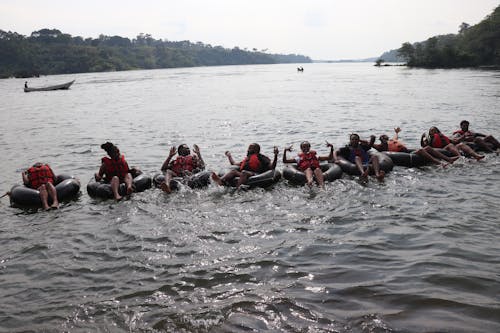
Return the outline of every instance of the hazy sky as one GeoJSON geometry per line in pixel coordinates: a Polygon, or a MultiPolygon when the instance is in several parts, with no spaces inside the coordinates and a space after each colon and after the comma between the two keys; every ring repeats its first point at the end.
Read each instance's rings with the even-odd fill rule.
{"type": "Polygon", "coordinates": [[[307,55],[314,59],[354,59],[380,56],[384,51],[400,47],[403,42],[421,41],[438,34],[456,33],[460,24],[466,22],[472,25],[479,22],[500,4],[499,0],[296,0],[150,0],[135,1],[129,0],[87,0],[83,1],[39,0],[0,0],[0,30],[14,31],[24,35],[43,28],[55,28],[75,36],[96,38],[101,34],[134,38],[140,33],[149,33],[156,39],[200,41],[215,46],[265,49],[274,53],[295,53],[307,55]]]}

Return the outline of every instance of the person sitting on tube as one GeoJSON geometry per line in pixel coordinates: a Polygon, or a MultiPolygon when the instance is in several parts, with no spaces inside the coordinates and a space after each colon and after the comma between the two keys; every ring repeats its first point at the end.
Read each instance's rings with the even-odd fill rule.
{"type": "Polygon", "coordinates": [[[446,136],[436,127],[432,126],[429,130],[427,135],[424,133],[421,138],[421,147],[430,146],[436,148],[442,148],[448,151],[455,156],[460,156],[460,151],[462,151],[465,155],[474,157],[478,161],[484,158],[486,156],[477,154],[471,147],[464,143],[456,142],[456,144],[446,136]]]}
{"type": "Polygon", "coordinates": [[[39,191],[39,195],[42,203],[42,207],[45,211],[51,208],[56,209],[59,207],[59,204],[57,196],[57,192],[53,184],[56,182],[56,178],[54,173],[48,164],[44,164],[37,162],[31,167],[22,173],[23,182],[26,186],[39,191]],[[49,195],[52,201],[52,205],[49,207],[48,201],[49,195]]]}
{"type": "Polygon", "coordinates": [[[370,142],[364,141],[361,142],[359,135],[354,133],[350,135],[350,143],[344,147],[334,151],[334,160],[338,163],[341,157],[355,164],[360,173],[360,180],[367,180],[371,170],[380,182],[385,178],[385,173],[382,169],[381,171],[378,157],[375,155],[369,156],[368,151],[373,145],[375,140],[375,136],[371,136],[370,142]]]}
{"type": "Polygon", "coordinates": [[[190,154],[190,148],[185,144],[181,144],[178,148],[172,147],[167,158],[160,169],[165,173],[165,181],[160,186],[163,191],[167,193],[171,193],[170,182],[173,177],[186,177],[197,173],[205,169],[205,164],[202,158],[199,147],[195,144],[193,146],[193,150],[195,154],[190,154]],[[178,157],[173,160],[171,159],[178,152],[178,157]]]}
{"type": "Polygon", "coordinates": [[[272,162],[267,156],[260,154],[260,145],[256,143],[249,144],[247,151],[247,156],[239,163],[235,162],[230,152],[226,151],[225,153],[231,165],[237,165],[239,166],[238,170],[231,170],[222,177],[219,177],[214,171],[212,174],[212,178],[218,185],[229,184],[234,178],[239,177],[237,184],[237,188],[246,183],[249,177],[265,172],[269,170],[273,170],[276,168],[278,152],[278,147],[274,146],[274,158],[272,162]]]}
{"type": "Polygon", "coordinates": [[[498,140],[491,135],[487,135],[479,133],[474,132],[469,129],[469,121],[463,119],[460,123],[460,130],[453,132],[453,139],[457,142],[463,142],[472,145],[472,149],[479,149],[490,153],[495,151],[498,155],[500,148],[500,144],[498,140]]]}
{"type": "Polygon", "coordinates": [[[316,179],[318,186],[324,189],[324,175],[320,167],[320,161],[333,160],[333,145],[327,142],[325,146],[330,147],[330,154],[327,156],[317,156],[316,151],[309,149],[312,147],[308,141],[305,141],[300,144],[301,152],[293,159],[287,159],[287,151],[292,152],[292,145],[288,146],[284,148],[283,157],[283,163],[296,163],[298,169],[304,173],[306,178],[306,186],[312,187],[313,180],[316,179]]]}
{"type": "Polygon", "coordinates": [[[99,170],[95,175],[96,181],[103,181],[110,183],[113,195],[116,200],[121,200],[122,198],[119,192],[119,187],[121,183],[125,183],[127,196],[133,192],[132,183],[132,176],[128,164],[125,159],[124,155],[120,154],[119,148],[110,142],[106,142],[100,146],[110,157],[103,157],[101,166],[99,170]]]}
{"type": "MultiPolygon", "coordinates": [[[[394,129],[395,133],[391,140],[386,134],[382,134],[379,138],[381,144],[373,144],[373,148],[381,152],[385,151],[410,153],[411,152],[398,137],[399,131],[400,133],[402,128],[398,127],[394,129]]],[[[422,148],[415,151],[414,153],[421,156],[425,159],[431,162],[436,164],[440,164],[444,167],[449,164],[451,164],[456,161],[459,157],[457,156],[449,157],[441,153],[435,149],[430,146],[426,146],[422,148]],[[444,160],[449,163],[442,163],[441,160],[444,160]]]]}

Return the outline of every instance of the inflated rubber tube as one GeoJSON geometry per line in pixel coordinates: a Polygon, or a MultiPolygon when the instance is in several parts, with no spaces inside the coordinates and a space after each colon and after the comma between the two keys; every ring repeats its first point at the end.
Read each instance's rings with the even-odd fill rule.
{"type": "MultiPolygon", "coordinates": [[[[186,185],[193,189],[197,189],[207,187],[210,183],[211,171],[203,171],[193,175],[185,177],[175,177],[171,180],[170,185],[171,190],[178,190],[181,185],[186,185]]],[[[153,182],[155,187],[159,188],[161,183],[165,182],[165,178],[164,174],[156,174],[153,178],[153,182]]]]}
{"type": "MultiPolygon", "coordinates": [[[[24,185],[14,185],[10,192],[10,203],[12,207],[27,208],[41,208],[42,205],[38,190],[30,188],[24,185]]],[[[61,202],[73,199],[77,196],[80,190],[80,183],[75,177],[68,175],[62,174],[57,176],[55,184],[58,200],[61,202]]],[[[53,203],[49,195],[49,205],[53,203]]]]}
{"type": "MultiPolygon", "coordinates": [[[[378,156],[380,169],[387,173],[392,171],[394,164],[389,156],[383,153],[379,152],[369,152],[370,155],[374,155],[378,156]]],[[[360,172],[355,164],[341,157],[337,163],[341,167],[342,171],[350,175],[360,175],[360,172]]]]}
{"type": "MultiPolygon", "coordinates": [[[[283,174],[283,178],[287,180],[291,183],[297,185],[305,185],[307,181],[304,173],[298,169],[296,164],[292,165],[286,165],[282,172],[283,174]]],[[[343,172],[340,166],[336,164],[330,163],[324,163],[319,165],[324,174],[324,180],[330,182],[341,177],[343,172]]]]}
{"type": "MultiPolygon", "coordinates": [[[[281,172],[275,169],[273,170],[269,170],[265,172],[249,177],[245,185],[252,187],[258,187],[265,188],[270,186],[278,182],[281,178],[281,172]]],[[[235,177],[229,185],[236,188],[239,177],[235,177]]]]}
{"type": "MultiPolygon", "coordinates": [[[[93,176],[87,185],[87,193],[92,197],[96,197],[104,199],[108,199],[113,198],[113,195],[110,184],[102,181],[98,182],[93,176]]],[[[141,192],[147,189],[151,188],[152,181],[150,176],[144,174],[140,174],[134,178],[132,184],[134,192],[141,192]]],[[[122,182],[119,187],[119,195],[126,195],[126,185],[122,182]]]]}
{"type": "Polygon", "coordinates": [[[384,152],[384,154],[390,157],[395,166],[414,167],[419,167],[431,164],[431,162],[419,155],[414,152],[409,153],[401,152],[384,152]]]}

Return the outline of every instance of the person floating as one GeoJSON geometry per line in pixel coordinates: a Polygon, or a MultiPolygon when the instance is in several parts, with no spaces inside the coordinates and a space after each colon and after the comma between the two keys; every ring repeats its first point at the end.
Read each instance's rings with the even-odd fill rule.
{"type": "Polygon", "coordinates": [[[460,150],[467,155],[474,157],[478,161],[484,158],[486,156],[477,154],[473,149],[464,143],[458,143],[455,145],[446,135],[442,134],[440,130],[434,126],[429,129],[428,135],[423,134],[421,138],[421,147],[430,146],[436,148],[442,148],[448,151],[452,154],[456,156],[460,156],[460,150]]]}
{"type": "Polygon", "coordinates": [[[204,170],[205,168],[205,164],[202,158],[199,147],[195,144],[193,146],[193,150],[195,154],[190,154],[190,148],[185,144],[181,144],[176,150],[175,146],[171,148],[168,156],[161,167],[161,171],[165,173],[165,181],[161,183],[160,187],[164,192],[169,193],[171,192],[170,183],[173,177],[185,177],[190,176],[204,170]],[[172,158],[177,152],[178,157],[172,160],[172,158]]]}
{"type": "Polygon", "coordinates": [[[378,180],[381,181],[385,178],[385,173],[382,169],[381,171],[378,157],[375,155],[369,156],[368,151],[373,145],[375,140],[375,136],[371,136],[370,142],[365,141],[361,142],[359,135],[354,133],[350,135],[350,143],[344,147],[334,151],[334,159],[337,163],[341,157],[355,164],[360,173],[360,180],[368,180],[368,174],[372,171],[378,180]]]}
{"type": "Polygon", "coordinates": [[[276,168],[277,158],[279,152],[276,146],[274,148],[274,158],[272,162],[267,156],[260,154],[260,145],[256,143],[249,144],[247,151],[247,156],[239,163],[235,162],[230,152],[226,151],[225,153],[231,165],[237,165],[239,166],[238,170],[232,170],[225,174],[224,176],[220,177],[214,172],[212,174],[212,179],[219,185],[229,184],[234,178],[239,177],[236,187],[238,188],[242,185],[246,183],[249,177],[265,172],[269,170],[273,170],[276,168]]]}
{"type": "MultiPolygon", "coordinates": [[[[382,134],[379,138],[381,144],[373,144],[373,148],[381,152],[385,151],[398,152],[410,153],[411,151],[404,144],[399,138],[399,131],[400,133],[402,128],[398,127],[394,129],[395,133],[391,140],[386,134],[382,134]]],[[[420,149],[417,149],[414,153],[423,157],[424,159],[436,164],[441,164],[444,168],[447,164],[441,162],[441,160],[445,160],[447,163],[451,164],[456,161],[459,157],[457,156],[449,157],[445,155],[428,145],[420,149]]]]}
{"type": "Polygon", "coordinates": [[[56,182],[56,178],[54,173],[48,164],[43,164],[38,162],[24,172],[22,174],[23,183],[28,187],[38,190],[42,204],[42,208],[45,210],[52,208],[57,209],[59,206],[59,204],[57,196],[57,192],[53,184],[56,182]],[[49,206],[48,202],[49,196],[52,201],[52,205],[49,206]]]}
{"type": "Polygon", "coordinates": [[[491,135],[487,135],[473,132],[474,131],[469,130],[469,121],[463,119],[460,123],[460,130],[453,132],[453,139],[458,142],[462,142],[470,144],[473,144],[473,148],[487,152],[492,152],[496,151],[498,155],[500,144],[498,140],[491,135]]]}
{"type": "Polygon", "coordinates": [[[317,156],[316,151],[309,149],[312,147],[308,141],[305,141],[300,144],[301,152],[293,159],[288,159],[286,155],[288,150],[290,152],[293,150],[291,145],[284,148],[283,157],[283,163],[296,163],[299,170],[305,174],[306,180],[306,184],[311,188],[314,178],[315,178],[319,186],[324,189],[324,175],[320,167],[320,161],[333,160],[333,145],[327,142],[325,146],[330,147],[330,154],[327,156],[317,156]]]}
{"type": "Polygon", "coordinates": [[[126,189],[126,194],[129,195],[133,192],[132,181],[133,179],[128,164],[125,159],[124,155],[120,154],[119,148],[110,142],[106,142],[100,146],[110,157],[103,157],[101,166],[99,170],[95,175],[96,182],[102,180],[107,183],[110,183],[112,192],[115,200],[121,200],[122,198],[119,192],[120,183],[125,183],[126,189]]]}
{"type": "Polygon", "coordinates": [[[25,89],[29,88],[28,87],[27,81],[25,81],[24,86],[25,89]]]}

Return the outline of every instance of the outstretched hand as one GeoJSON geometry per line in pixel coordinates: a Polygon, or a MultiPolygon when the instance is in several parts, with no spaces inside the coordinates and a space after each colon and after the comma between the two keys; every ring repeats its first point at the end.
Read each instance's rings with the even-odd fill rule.
{"type": "Polygon", "coordinates": [[[394,127],[394,131],[397,133],[401,132],[401,128],[400,127],[396,127],[395,129],[394,127]]]}
{"type": "Polygon", "coordinates": [[[277,155],[279,154],[279,150],[277,146],[274,146],[274,155],[278,156],[277,155]]]}
{"type": "Polygon", "coordinates": [[[290,146],[285,146],[284,150],[287,151],[291,152],[293,148],[292,149],[293,145],[288,145],[290,146]]]}
{"type": "Polygon", "coordinates": [[[200,154],[200,150],[198,145],[196,144],[193,145],[193,150],[195,153],[199,155],[200,154]]]}
{"type": "Polygon", "coordinates": [[[228,158],[231,157],[231,153],[228,151],[226,151],[225,154],[228,158]]]}
{"type": "Polygon", "coordinates": [[[326,146],[329,147],[333,148],[333,144],[332,144],[325,140],[326,146]]]}
{"type": "Polygon", "coordinates": [[[169,155],[169,157],[173,157],[177,152],[177,151],[176,147],[172,147],[170,150],[169,155]]]}

